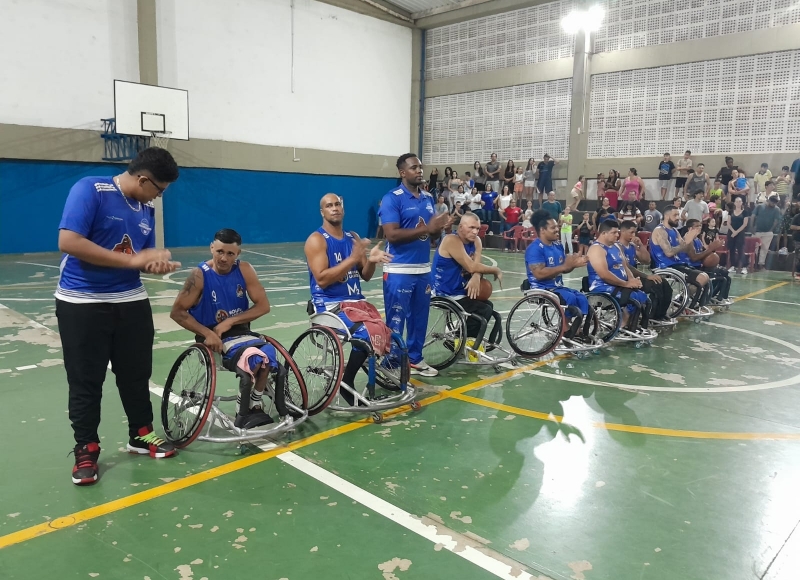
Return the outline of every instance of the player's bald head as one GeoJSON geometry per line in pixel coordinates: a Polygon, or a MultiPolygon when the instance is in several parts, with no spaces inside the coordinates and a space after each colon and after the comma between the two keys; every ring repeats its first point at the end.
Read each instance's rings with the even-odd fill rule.
{"type": "Polygon", "coordinates": [[[344,216],[343,200],[336,194],[332,193],[328,193],[321,198],[320,203],[320,212],[324,221],[336,227],[341,226],[342,220],[344,216]]]}
{"type": "Polygon", "coordinates": [[[341,203],[341,198],[336,194],[332,193],[328,193],[323,196],[320,200],[320,209],[324,209],[325,206],[329,204],[335,204],[337,201],[341,203]]]}

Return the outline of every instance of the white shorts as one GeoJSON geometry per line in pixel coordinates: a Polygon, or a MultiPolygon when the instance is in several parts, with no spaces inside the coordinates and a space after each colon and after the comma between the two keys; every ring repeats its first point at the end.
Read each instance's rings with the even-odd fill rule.
{"type": "Polygon", "coordinates": [[[535,180],[527,180],[525,181],[524,182],[524,187],[527,188],[534,188],[535,186],[535,180]]]}

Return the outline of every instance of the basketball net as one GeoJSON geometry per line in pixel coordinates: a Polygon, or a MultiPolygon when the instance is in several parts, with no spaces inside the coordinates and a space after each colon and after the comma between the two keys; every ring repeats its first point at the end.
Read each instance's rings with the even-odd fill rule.
{"type": "Polygon", "coordinates": [[[162,148],[166,150],[171,136],[171,132],[167,131],[165,132],[151,132],[150,146],[162,148]]]}

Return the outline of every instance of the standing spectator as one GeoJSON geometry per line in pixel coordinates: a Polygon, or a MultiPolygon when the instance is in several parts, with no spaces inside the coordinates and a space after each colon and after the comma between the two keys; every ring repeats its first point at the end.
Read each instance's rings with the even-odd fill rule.
{"type": "Polygon", "coordinates": [[[645,185],[643,181],[639,176],[636,168],[630,168],[628,176],[624,180],[620,188],[621,195],[623,203],[630,201],[638,205],[644,191],[645,185]]]}
{"type": "Polygon", "coordinates": [[[525,199],[534,200],[534,195],[536,183],[536,164],[534,158],[529,158],[524,173],[524,187],[523,191],[525,199]]]}
{"type": "Polygon", "coordinates": [[[605,196],[605,177],[602,172],[597,174],[596,179],[596,192],[598,203],[601,203],[605,196]]]}
{"type": "Polygon", "coordinates": [[[600,211],[605,212],[604,215],[608,215],[612,220],[615,216],[614,213],[615,209],[611,206],[608,197],[605,197],[601,202],[601,206],[595,213],[593,223],[596,228],[599,225],[601,216],[600,211]]]}
{"type": "Polygon", "coordinates": [[[689,200],[695,198],[695,193],[700,192],[703,194],[703,199],[707,200],[709,195],[710,185],[709,177],[705,170],[704,164],[699,163],[695,169],[689,168],[686,173],[687,179],[684,190],[686,199],[689,200]]]}
{"type": "Polygon", "coordinates": [[[718,229],[720,235],[724,235],[727,237],[729,230],[729,214],[732,204],[721,201],[720,203],[721,209],[716,211],[720,212],[719,213],[717,230],[718,229]]]}
{"type": "Polygon", "coordinates": [[[449,191],[443,192],[447,197],[447,201],[452,205],[452,201],[453,197],[457,192],[459,187],[462,185],[462,181],[459,177],[458,171],[452,171],[452,176],[449,182],[448,187],[449,191]]]}
{"type": "Polygon", "coordinates": [[[581,223],[579,224],[578,229],[579,255],[584,256],[587,254],[589,246],[591,243],[591,239],[593,230],[593,226],[590,222],[590,215],[588,212],[584,212],[581,223]]]}
{"type": "Polygon", "coordinates": [[[454,195],[452,199],[452,206],[455,207],[455,204],[460,202],[464,206],[467,201],[467,194],[465,194],[465,188],[463,185],[458,187],[457,191],[454,195]]]}
{"type": "Polygon", "coordinates": [[[517,206],[516,201],[512,198],[509,204],[506,208],[500,210],[500,213],[503,220],[503,232],[511,230],[514,226],[519,225],[520,217],[522,213],[521,208],[517,206]]]}
{"type": "Polygon", "coordinates": [[[776,191],[781,200],[781,206],[783,207],[786,201],[790,196],[793,180],[791,175],[789,166],[783,166],[780,175],[776,177],[773,181],[775,183],[776,191]]]}
{"type": "Polygon", "coordinates": [[[482,193],[478,190],[477,185],[468,196],[469,206],[470,211],[474,213],[478,216],[480,221],[485,221],[483,208],[482,193]]]}
{"type": "Polygon", "coordinates": [[[542,210],[547,211],[550,215],[552,219],[558,222],[563,209],[560,203],[556,201],[555,192],[551,191],[548,193],[548,197],[547,201],[542,203],[542,210]]]}
{"type": "Polygon", "coordinates": [[[772,174],[768,167],[768,163],[762,163],[758,172],[754,174],[753,178],[754,186],[754,194],[757,199],[759,194],[765,192],[765,183],[772,180],[772,174]]]}
{"type": "MultiPolygon", "coordinates": [[[[552,175],[555,166],[559,161],[550,157],[549,154],[544,154],[543,161],[538,164],[538,177],[537,186],[539,193],[539,202],[541,207],[545,195],[554,190],[553,186],[552,175]]],[[[559,213],[553,217],[557,222],[559,213]]]]}
{"type": "Polygon", "coordinates": [[[605,182],[604,189],[604,197],[608,199],[610,208],[615,211],[618,208],[619,192],[621,186],[620,179],[620,174],[615,169],[611,169],[605,182]]]}
{"type": "Polygon", "coordinates": [[[703,200],[704,192],[695,190],[693,199],[687,201],[681,214],[681,217],[684,223],[689,219],[694,219],[700,221],[702,221],[705,216],[709,215],[710,211],[708,204],[703,200]]]}
{"type": "Polygon", "coordinates": [[[744,207],[742,198],[737,196],[734,200],[733,204],[728,206],[729,210],[728,227],[729,230],[727,247],[729,251],[730,264],[729,273],[732,274],[736,272],[737,267],[739,267],[742,275],[747,275],[747,269],[743,266],[744,260],[744,252],[745,232],[747,228],[749,220],[749,215],[747,211],[744,207]]]}
{"type": "Polygon", "coordinates": [[[731,180],[728,185],[728,196],[731,201],[737,196],[742,198],[743,202],[747,205],[750,189],[744,170],[733,170],[731,173],[731,180]]]}
{"type": "Polygon", "coordinates": [[[467,171],[465,173],[465,179],[463,180],[463,184],[466,190],[470,190],[474,187],[475,183],[472,175],[471,172],[467,171]]]}
{"type": "Polygon", "coordinates": [[[518,205],[521,205],[521,200],[525,198],[523,193],[524,189],[524,176],[523,169],[521,166],[516,168],[516,172],[514,176],[514,188],[513,186],[514,195],[518,202],[518,205]]]}
{"type": "Polygon", "coordinates": [[[655,201],[650,201],[648,210],[644,211],[644,229],[649,232],[652,233],[655,228],[660,224],[663,218],[662,214],[657,209],[657,205],[655,201]]]}
{"type": "Polygon", "coordinates": [[[531,199],[526,199],[526,207],[525,211],[523,215],[523,220],[522,225],[527,228],[531,228],[532,224],[530,220],[532,215],[533,215],[533,211],[532,207],[533,203],[531,199]]]}
{"type": "Polygon", "coordinates": [[[481,196],[485,223],[491,224],[492,221],[498,221],[499,215],[495,208],[495,202],[498,196],[497,192],[493,190],[492,182],[486,182],[486,189],[481,196]]]}
{"type": "Polygon", "coordinates": [[[479,192],[483,192],[485,189],[486,180],[486,175],[479,161],[475,161],[473,165],[473,178],[475,183],[475,187],[479,192]]]}
{"type": "MultiPolygon", "coordinates": [[[[179,170],[172,156],[164,149],[152,147],[142,150],[121,174],[113,177],[84,177],[71,188],[65,204],[58,232],[58,248],[64,253],[56,293],[56,311],[68,386],[68,410],[75,441],[72,482],[77,485],[91,485],[97,481],[100,438],[97,431],[101,421],[101,401],[106,373],[110,363],[127,418],[129,436],[126,451],[156,458],[172,457],[176,452],[174,446],[156,436],[152,427],[153,415],[149,386],[152,369],[154,326],[150,302],[139,273],[164,274],[175,271],[181,264],[172,261],[169,250],[155,250],[155,212],[151,203],[179,178],[179,170]]],[[[43,394],[32,393],[32,405],[43,394]]]]}
{"type": "Polygon", "coordinates": [[[722,199],[725,195],[720,178],[716,178],[714,181],[713,186],[708,193],[709,198],[717,195],[718,199],[722,199]]]}
{"type": "Polygon", "coordinates": [[[435,206],[435,214],[438,215],[444,213],[448,213],[449,211],[448,205],[445,202],[444,195],[440,194],[437,199],[437,202],[435,206]]]}
{"type": "Polygon", "coordinates": [[[444,178],[439,182],[440,184],[439,189],[442,193],[446,195],[449,190],[449,185],[453,175],[453,171],[451,167],[447,166],[444,171],[444,178]]]}
{"type": "Polygon", "coordinates": [[[429,192],[436,192],[439,184],[438,183],[439,176],[438,172],[438,168],[434,167],[431,172],[429,178],[428,182],[429,186],[429,192]]]}
{"type": "MultiPolygon", "coordinates": [[[[759,204],[755,209],[753,214],[755,237],[759,238],[761,242],[756,267],[756,271],[764,269],[766,258],[770,248],[774,234],[778,229],[782,216],[779,206],[779,197],[772,192],[769,196],[766,204],[759,204]]],[[[768,190],[772,190],[772,182],[768,180],[768,190]]]]}
{"type": "Polygon", "coordinates": [[[728,186],[732,178],[732,171],[737,170],[739,166],[735,166],[733,158],[729,156],[725,156],[725,161],[726,165],[720,169],[716,177],[719,179],[722,185],[723,191],[727,194],[728,190],[728,186]]]}
{"type": "Polygon", "coordinates": [[[574,251],[572,242],[573,232],[572,228],[573,218],[569,205],[564,210],[559,220],[561,241],[562,245],[565,249],[569,248],[568,253],[572,254],[574,251]]]}
{"type": "Polygon", "coordinates": [[[661,194],[661,200],[664,201],[668,192],[673,174],[675,170],[675,166],[670,157],[670,153],[665,153],[662,160],[659,162],[658,169],[658,176],[661,194]]]}
{"type": "Polygon", "coordinates": [[[779,254],[783,256],[788,255],[788,240],[792,233],[791,227],[797,205],[794,203],[790,203],[786,208],[783,214],[779,240],[777,245],[779,249],[779,254]]]}
{"type": "MultiPolygon", "coordinates": [[[[678,230],[682,230],[685,222],[682,218],[683,212],[682,207],[683,200],[679,197],[674,197],[673,200],[673,205],[678,212],[679,219],[678,220],[678,225],[676,226],[678,230]]],[[[683,235],[683,233],[680,234],[683,235]]]]}
{"type": "Polygon", "coordinates": [[[795,280],[800,280],[800,259],[798,259],[798,254],[800,254],[800,205],[794,202],[793,207],[794,216],[791,223],[790,228],[793,235],[795,259],[794,260],[795,263],[793,276],[795,280]]]}
{"type": "Polygon", "coordinates": [[[642,221],[642,213],[634,201],[624,201],[622,208],[618,215],[618,219],[620,222],[627,221],[632,221],[636,223],[638,229],[641,229],[642,221]]]}
{"type": "Polygon", "coordinates": [[[491,185],[492,191],[496,192],[500,190],[500,165],[497,161],[497,154],[492,152],[490,162],[486,166],[485,170],[486,178],[486,186],[491,185]]]}
{"type": "Polygon", "coordinates": [[[503,185],[502,191],[498,198],[497,203],[498,207],[498,211],[502,212],[504,210],[509,206],[513,196],[510,191],[509,186],[503,185]]]}
{"type": "Polygon", "coordinates": [[[689,170],[693,168],[693,161],[690,156],[692,151],[686,150],[682,158],[678,160],[677,167],[678,174],[676,175],[675,188],[676,195],[680,195],[683,196],[685,191],[689,170]]]}
{"type": "Polygon", "coordinates": [[[567,207],[572,211],[576,211],[580,203],[581,199],[585,199],[585,180],[583,175],[580,175],[577,182],[573,187],[570,193],[570,202],[567,207]]]}
{"type": "Polygon", "coordinates": [[[506,167],[503,174],[503,185],[508,187],[510,192],[514,191],[514,182],[516,170],[515,165],[513,160],[509,159],[506,167]]]}

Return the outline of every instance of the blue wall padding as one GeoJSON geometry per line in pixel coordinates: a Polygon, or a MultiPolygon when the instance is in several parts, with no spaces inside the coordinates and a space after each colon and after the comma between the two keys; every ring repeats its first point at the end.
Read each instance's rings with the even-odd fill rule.
{"type": "MultiPolygon", "coordinates": [[[[205,246],[217,230],[226,227],[238,230],[246,244],[304,241],[309,234],[321,224],[318,198],[331,191],[345,198],[345,227],[362,235],[374,235],[377,224],[376,212],[378,200],[397,183],[395,179],[335,176],[203,168],[181,168],[181,177],[164,195],[165,242],[168,247],[205,246]]],[[[110,176],[120,173],[125,166],[114,164],[0,160],[0,253],[19,253],[57,251],[58,226],[66,197],[72,185],[82,177],[96,175],[110,176]]]]}

